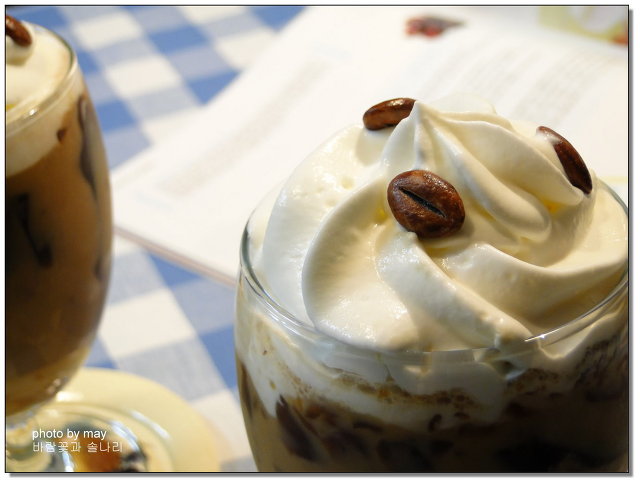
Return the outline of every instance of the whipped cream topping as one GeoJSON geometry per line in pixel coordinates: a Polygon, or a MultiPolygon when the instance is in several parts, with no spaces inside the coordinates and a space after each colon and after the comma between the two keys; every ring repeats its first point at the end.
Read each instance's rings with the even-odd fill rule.
{"type": "Polygon", "coordinates": [[[9,36],[5,34],[5,98],[6,136],[6,177],[10,176],[23,170],[36,163],[59,142],[56,134],[63,122],[63,118],[73,106],[84,87],[80,72],[69,49],[57,36],[42,28],[23,22],[24,27],[29,31],[32,41],[30,45],[20,46],[9,36]],[[42,108],[43,102],[55,93],[56,98],[55,102],[46,102],[46,108],[42,108]],[[38,111],[38,115],[22,122],[26,117],[38,111]],[[61,85],[65,85],[63,89],[58,90],[61,85]]]}
{"type": "Polygon", "coordinates": [[[409,116],[395,127],[372,132],[358,125],[346,128],[315,151],[295,171],[279,191],[259,208],[250,227],[256,273],[271,297],[301,321],[336,339],[359,346],[383,350],[442,350],[488,347],[507,349],[585,313],[605,297],[618,282],[627,265],[627,215],[608,190],[597,181],[588,196],[570,183],[549,139],[536,133],[536,126],[512,122],[498,115],[490,105],[474,99],[461,106],[446,100],[432,106],[416,102],[409,116]],[[414,169],[430,170],[454,185],[464,203],[466,217],[460,232],[440,239],[421,239],[398,224],[385,200],[388,183],[399,173],[414,169]]]}
{"type": "Polygon", "coordinates": [[[53,92],[64,78],[69,70],[70,58],[68,49],[53,34],[41,29],[35,29],[32,25],[22,22],[31,35],[32,40],[31,44],[24,46],[19,45],[9,36],[5,34],[6,76],[6,104],[7,116],[12,118],[20,116],[35,106],[53,92]]]}

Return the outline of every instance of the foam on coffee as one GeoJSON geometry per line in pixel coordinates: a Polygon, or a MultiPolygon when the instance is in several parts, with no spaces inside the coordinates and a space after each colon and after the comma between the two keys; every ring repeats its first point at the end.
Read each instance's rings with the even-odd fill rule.
{"type": "Polygon", "coordinates": [[[19,45],[9,36],[5,34],[6,73],[5,102],[7,133],[6,154],[6,177],[9,177],[35,164],[58,143],[57,131],[54,127],[62,125],[63,118],[81,93],[84,86],[78,71],[77,63],[68,46],[59,38],[50,32],[27,23],[22,23],[31,35],[32,43],[26,46],[19,45]],[[72,75],[73,81],[63,87],[66,91],[58,95],[57,91],[67,77],[72,75]],[[55,94],[55,101],[48,102],[55,94]],[[46,116],[47,122],[39,121],[46,116]],[[32,116],[37,111],[39,116],[32,116]]]}

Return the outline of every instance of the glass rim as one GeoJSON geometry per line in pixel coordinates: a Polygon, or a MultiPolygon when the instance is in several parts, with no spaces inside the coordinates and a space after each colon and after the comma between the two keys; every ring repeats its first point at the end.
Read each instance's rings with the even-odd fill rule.
{"type": "Polygon", "coordinates": [[[65,47],[69,54],[69,62],[67,70],[65,74],[60,80],[57,86],[42,99],[14,118],[7,116],[11,110],[8,110],[5,114],[5,128],[7,137],[33,122],[42,115],[64,97],[60,95],[70,88],[71,82],[79,67],[76,52],[65,39],[55,32],[40,25],[29,22],[19,21],[27,24],[35,30],[40,30],[45,31],[57,39],[65,47]]]}
{"type": "MultiPolygon", "coordinates": [[[[251,264],[249,225],[256,211],[250,215],[243,231],[240,249],[240,268],[239,277],[247,280],[251,289],[259,298],[262,304],[266,307],[269,314],[277,323],[288,331],[306,339],[312,339],[318,343],[329,345],[333,348],[343,348],[361,354],[375,354],[394,359],[415,359],[422,362],[425,357],[432,357],[436,355],[453,355],[495,352],[497,348],[489,346],[443,350],[395,350],[379,349],[356,345],[336,338],[320,331],[314,327],[301,321],[275,301],[261,283],[251,264]]],[[[604,298],[584,313],[548,331],[530,337],[519,342],[526,348],[519,347],[514,353],[520,353],[536,344],[549,345],[568,338],[589,326],[594,322],[590,318],[623,292],[628,286],[629,263],[627,263],[619,281],[604,298]]],[[[614,199],[622,208],[628,220],[628,207],[611,187],[603,181],[598,179],[599,183],[612,195],[614,199]]]]}

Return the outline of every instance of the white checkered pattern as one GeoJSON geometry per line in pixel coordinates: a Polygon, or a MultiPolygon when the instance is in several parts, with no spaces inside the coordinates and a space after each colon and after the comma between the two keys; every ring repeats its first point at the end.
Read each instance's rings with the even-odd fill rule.
{"type": "Polygon", "coordinates": [[[144,34],[142,27],[135,22],[131,17],[124,12],[116,11],[92,18],[84,19],[80,22],[73,24],[71,30],[84,48],[87,50],[96,50],[120,42],[133,40],[142,37],[144,34]]]}

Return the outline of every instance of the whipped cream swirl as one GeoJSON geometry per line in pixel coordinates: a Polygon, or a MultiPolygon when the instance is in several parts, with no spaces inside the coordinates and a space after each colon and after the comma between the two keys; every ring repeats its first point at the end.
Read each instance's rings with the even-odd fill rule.
{"type": "Polygon", "coordinates": [[[416,102],[409,116],[394,127],[372,132],[358,125],[346,128],[319,148],[297,168],[278,193],[260,208],[251,228],[256,271],[270,296],[300,320],[335,338],[354,345],[384,350],[441,350],[487,347],[505,348],[576,318],[600,302],[617,284],[627,265],[627,216],[612,194],[591,174],[595,186],[588,196],[569,182],[552,144],[532,126],[507,120],[486,103],[475,100],[460,108],[442,100],[437,108],[416,102]],[[422,240],[396,222],[385,197],[388,184],[398,173],[414,169],[429,170],[453,184],[464,203],[466,218],[460,231],[448,237],[422,240]]]}

